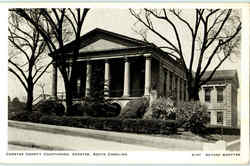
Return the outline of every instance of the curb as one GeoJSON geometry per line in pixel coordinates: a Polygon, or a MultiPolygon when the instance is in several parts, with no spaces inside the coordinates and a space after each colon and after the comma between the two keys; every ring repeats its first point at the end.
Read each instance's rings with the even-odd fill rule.
{"type": "Polygon", "coordinates": [[[69,150],[73,150],[71,149],[66,149],[56,146],[50,146],[43,144],[37,144],[32,142],[20,141],[8,141],[8,144],[13,145],[21,146],[25,147],[36,148],[43,150],[51,150],[49,151],[54,150],[66,150],[64,151],[69,150]]]}
{"type": "MultiPolygon", "coordinates": [[[[57,134],[67,135],[81,137],[86,137],[104,140],[107,141],[112,141],[121,143],[138,145],[152,147],[162,149],[169,149],[178,151],[203,150],[203,142],[194,141],[186,140],[182,140],[170,138],[143,135],[128,133],[123,133],[108,131],[89,129],[78,128],[63,126],[59,126],[43,124],[39,124],[27,122],[23,122],[13,121],[9,120],[8,123],[9,127],[21,128],[22,129],[32,130],[52,133],[57,134]]],[[[57,147],[55,148],[59,148],[63,149],[63,147],[57,147]]]]}
{"type": "Polygon", "coordinates": [[[231,146],[235,144],[240,143],[240,139],[236,140],[235,140],[227,143],[227,147],[231,146]]]}

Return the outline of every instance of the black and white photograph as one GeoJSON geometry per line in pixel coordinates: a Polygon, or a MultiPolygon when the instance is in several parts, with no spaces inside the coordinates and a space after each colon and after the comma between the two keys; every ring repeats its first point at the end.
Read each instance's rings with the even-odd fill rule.
{"type": "Polygon", "coordinates": [[[250,112],[242,108],[242,80],[250,78],[242,78],[242,63],[243,55],[242,50],[244,25],[242,15],[243,7],[210,7],[204,6],[178,7],[164,4],[153,7],[102,7],[80,5],[76,8],[70,7],[48,7],[8,8],[8,45],[8,113],[7,155],[30,153],[49,157],[56,154],[60,155],[81,156],[98,158],[119,157],[125,159],[131,158],[130,152],[144,152],[173,154],[189,152],[188,158],[199,160],[216,160],[217,153],[226,162],[226,155],[230,155],[240,160],[243,143],[241,130],[242,110],[250,112]]]}

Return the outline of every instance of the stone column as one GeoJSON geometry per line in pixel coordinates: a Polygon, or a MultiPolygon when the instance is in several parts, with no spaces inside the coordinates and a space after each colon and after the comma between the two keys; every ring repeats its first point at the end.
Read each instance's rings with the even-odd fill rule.
{"type": "Polygon", "coordinates": [[[69,64],[67,71],[68,69],[68,79],[72,78],[71,77],[72,71],[72,64],[69,64]]]}
{"type": "Polygon", "coordinates": [[[79,98],[82,96],[81,92],[82,94],[81,89],[81,78],[77,78],[77,97],[79,97],[79,98]]]}
{"type": "Polygon", "coordinates": [[[151,83],[151,59],[152,59],[150,54],[144,56],[146,57],[145,64],[145,79],[144,92],[144,96],[148,96],[150,95],[151,83]]]}
{"type": "Polygon", "coordinates": [[[86,86],[85,93],[85,97],[89,97],[90,96],[91,82],[92,67],[91,63],[88,61],[86,65],[86,86]]]}
{"type": "Polygon", "coordinates": [[[124,72],[124,85],[123,96],[125,97],[130,96],[130,61],[129,63],[128,58],[125,58],[124,69],[125,67],[124,72]]]}
{"type": "Polygon", "coordinates": [[[110,93],[109,95],[110,91],[110,65],[108,60],[105,60],[105,67],[104,82],[104,95],[105,97],[109,97],[110,93]]]}
{"type": "Polygon", "coordinates": [[[51,65],[53,66],[52,71],[52,97],[55,99],[57,99],[57,68],[55,64],[51,65]]]}

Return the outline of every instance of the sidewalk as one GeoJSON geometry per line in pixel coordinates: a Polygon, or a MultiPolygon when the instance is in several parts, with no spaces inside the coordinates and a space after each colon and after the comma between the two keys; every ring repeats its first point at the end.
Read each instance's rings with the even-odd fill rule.
{"type": "Polygon", "coordinates": [[[9,127],[9,137],[8,144],[10,145],[7,150],[21,150],[21,146],[25,149],[28,148],[33,148],[40,151],[45,150],[52,151],[50,150],[63,151],[63,150],[72,151],[78,150],[85,151],[137,151],[135,150],[142,151],[159,151],[163,149],[156,149],[158,148],[146,147],[137,145],[133,145],[102,140],[98,139],[83,137],[72,136],[66,135],[49,133],[38,131],[21,129],[17,128],[9,127]],[[16,149],[12,147],[17,145],[20,149],[16,149]]]}
{"type": "MultiPolygon", "coordinates": [[[[18,141],[29,142],[35,144],[41,144],[49,146],[54,146],[58,149],[62,149],[79,150],[86,150],[79,147],[79,142],[87,141],[83,139],[93,139],[93,144],[90,146],[95,146],[95,141],[102,141],[109,142],[111,147],[115,146],[115,143],[121,143],[127,145],[125,146],[131,145],[154,148],[158,150],[184,151],[197,150],[203,150],[203,145],[204,143],[196,141],[182,140],[175,139],[163,137],[159,137],[153,136],[143,135],[128,133],[121,133],[117,132],[96,130],[88,129],[77,128],[62,126],[58,126],[42,124],[12,121],[8,121],[9,127],[13,132],[9,134],[9,141],[18,141]],[[22,131],[19,135],[16,134],[17,130],[22,131]],[[41,139],[42,137],[46,137],[50,139],[41,139]],[[27,140],[21,140],[22,137],[27,140]],[[33,132],[40,132],[38,133],[31,133],[33,132]],[[30,136],[26,136],[30,134],[30,136]],[[66,141],[59,141],[64,140],[66,141]]],[[[102,147],[95,147],[98,149],[102,150],[102,147]]]]}

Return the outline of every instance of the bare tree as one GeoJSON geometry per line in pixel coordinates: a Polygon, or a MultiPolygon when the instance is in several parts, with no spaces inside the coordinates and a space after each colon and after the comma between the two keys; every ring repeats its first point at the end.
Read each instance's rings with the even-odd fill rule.
{"type": "MultiPolygon", "coordinates": [[[[46,43],[42,40],[41,36],[35,28],[28,22],[21,18],[13,12],[9,12],[9,17],[8,37],[9,45],[8,70],[8,71],[16,76],[16,77],[20,82],[24,88],[27,94],[26,102],[26,106],[27,110],[32,110],[33,95],[33,91],[34,87],[37,82],[49,67],[51,63],[49,62],[46,63],[44,60],[44,56],[46,52],[46,43]]],[[[39,14],[35,15],[31,15],[29,16],[38,22],[40,15],[39,14]]]]}
{"type": "MultiPolygon", "coordinates": [[[[230,9],[190,9],[187,15],[187,10],[171,9],[130,9],[130,13],[136,18],[137,22],[165,42],[164,48],[168,50],[168,54],[178,58],[178,60],[182,63],[185,69],[186,77],[188,81],[188,86],[189,100],[199,100],[199,90],[201,86],[207,83],[211,79],[218,68],[228,59],[239,51],[241,23],[238,11],[230,9]],[[212,71],[208,78],[203,78],[204,74],[209,68],[212,68],[212,71]],[[183,50],[187,43],[191,44],[190,48],[187,53],[183,50]],[[170,37],[166,36],[170,30],[174,37],[170,37]],[[166,25],[164,32],[160,26],[162,24],[166,25]],[[189,39],[183,39],[184,35],[189,35],[189,39]],[[218,58],[219,62],[213,67],[213,66],[218,58]]],[[[143,38],[145,38],[145,34],[140,31],[139,32],[144,35],[143,38]]]]}
{"type": "Polygon", "coordinates": [[[81,33],[83,26],[84,21],[89,9],[85,8],[86,9],[64,9],[66,8],[58,9],[53,8],[51,9],[15,9],[16,14],[17,14],[32,24],[42,36],[50,52],[50,55],[55,63],[53,64],[58,68],[62,75],[64,82],[66,97],[67,112],[70,112],[72,107],[72,96],[73,98],[72,89],[73,75],[75,70],[75,66],[76,60],[79,55],[80,39],[81,33]],[[64,38],[70,33],[74,38],[74,44],[72,49],[71,47],[73,53],[70,57],[66,55],[63,49],[66,44],[64,44],[68,41],[64,38]],[[34,21],[28,14],[28,11],[38,10],[41,14],[45,24],[41,25],[34,21]],[[49,30],[52,30],[53,37],[50,36],[49,30]]]}

